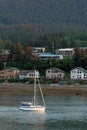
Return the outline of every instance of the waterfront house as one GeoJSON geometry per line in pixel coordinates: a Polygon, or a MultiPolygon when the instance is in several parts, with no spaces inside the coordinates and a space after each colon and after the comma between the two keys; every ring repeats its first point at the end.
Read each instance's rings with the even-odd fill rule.
{"type": "Polygon", "coordinates": [[[79,79],[83,80],[87,80],[87,70],[85,70],[85,69],[81,67],[77,67],[77,68],[71,70],[70,74],[70,78],[75,80],[79,79]]]}
{"type": "Polygon", "coordinates": [[[64,71],[58,68],[50,68],[46,70],[46,79],[56,79],[57,80],[65,78],[64,77],[64,71]]]}
{"type": "Polygon", "coordinates": [[[0,78],[4,78],[9,79],[14,78],[18,78],[20,70],[16,68],[12,67],[8,68],[5,69],[1,70],[0,71],[0,78]]]}
{"type": "Polygon", "coordinates": [[[24,70],[20,71],[19,75],[19,79],[29,78],[28,70],[24,70]]]}
{"type": "MultiPolygon", "coordinates": [[[[35,70],[22,70],[19,75],[19,79],[30,78],[34,78],[35,76],[35,70]]],[[[39,78],[40,76],[39,71],[36,71],[36,77],[39,78]]]]}

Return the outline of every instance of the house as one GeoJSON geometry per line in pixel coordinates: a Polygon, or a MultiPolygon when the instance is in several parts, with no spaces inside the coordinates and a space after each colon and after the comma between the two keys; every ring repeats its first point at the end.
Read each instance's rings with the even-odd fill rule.
{"type": "Polygon", "coordinates": [[[50,68],[46,70],[46,79],[58,79],[56,80],[60,79],[63,79],[64,77],[64,71],[58,68],[50,68]]]}
{"type": "Polygon", "coordinates": [[[10,50],[1,50],[0,57],[0,61],[7,62],[9,60],[9,56],[10,50]]]}
{"type": "Polygon", "coordinates": [[[1,70],[0,71],[0,78],[4,78],[9,79],[14,78],[18,78],[20,70],[16,68],[12,67],[8,68],[5,69],[1,70]]]}
{"type": "Polygon", "coordinates": [[[71,70],[70,74],[70,78],[73,79],[74,79],[77,80],[75,79],[87,80],[87,70],[84,69],[80,67],[78,67],[76,68],[71,70]]]}
{"type": "Polygon", "coordinates": [[[32,47],[32,54],[44,53],[45,52],[45,48],[43,47],[32,47]]]}
{"type": "Polygon", "coordinates": [[[56,54],[60,54],[64,57],[70,57],[74,55],[74,48],[60,48],[62,49],[57,49],[56,52],[56,54]]]}
{"type": "MultiPolygon", "coordinates": [[[[22,70],[19,75],[19,79],[30,78],[34,78],[35,76],[35,70],[22,70]]],[[[40,76],[39,71],[36,71],[36,77],[39,78],[40,78],[40,76]]]]}
{"type": "Polygon", "coordinates": [[[58,54],[46,53],[40,53],[39,56],[39,60],[43,60],[54,59],[56,60],[63,59],[63,56],[58,54]]]}
{"type": "Polygon", "coordinates": [[[20,71],[19,75],[19,79],[29,78],[28,70],[24,70],[20,71]]]}
{"type": "Polygon", "coordinates": [[[87,55],[87,47],[79,47],[80,52],[83,54],[87,55]]]}
{"type": "Polygon", "coordinates": [[[44,53],[46,49],[43,47],[31,47],[32,49],[32,58],[38,60],[39,56],[40,53],[44,53]]]}

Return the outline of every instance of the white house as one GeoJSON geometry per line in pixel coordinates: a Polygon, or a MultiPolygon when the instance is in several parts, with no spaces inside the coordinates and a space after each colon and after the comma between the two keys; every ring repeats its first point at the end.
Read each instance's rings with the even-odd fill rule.
{"type": "Polygon", "coordinates": [[[35,54],[40,53],[44,53],[45,52],[45,48],[43,47],[32,47],[32,53],[35,54]]]}
{"type": "MultiPolygon", "coordinates": [[[[22,70],[19,75],[19,79],[30,78],[34,78],[35,76],[35,70],[22,70]]],[[[40,78],[40,76],[39,71],[36,71],[36,78],[40,78]]]]}
{"type": "Polygon", "coordinates": [[[46,70],[46,79],[63,79],[64,77],[64,71],[58,68],[50,68],[46,70]]]}
{"type": "Polygon", "coordinates": [[[72,70],[71,69],[70,75],[71,80],[72,79],[76,79],[87,80],[87,70],[84,69],[80,67],[78,67],[76,68],[72,70]]]}

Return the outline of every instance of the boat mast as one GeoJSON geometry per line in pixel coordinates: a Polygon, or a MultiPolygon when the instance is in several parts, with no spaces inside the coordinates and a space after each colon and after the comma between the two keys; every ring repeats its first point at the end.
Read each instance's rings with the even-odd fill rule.
{"type": "Polygon", "coordinates": [[[35,69],[34,80],[34,107],[36,104],[36,71],[35,69]]]}
{"type": "Polygon", "coordinates": [[[44,97],[42,91],[39,80],[38,78],[39,87],[41,94],[44,105],[45,106],[46,105],[44,97]]]}

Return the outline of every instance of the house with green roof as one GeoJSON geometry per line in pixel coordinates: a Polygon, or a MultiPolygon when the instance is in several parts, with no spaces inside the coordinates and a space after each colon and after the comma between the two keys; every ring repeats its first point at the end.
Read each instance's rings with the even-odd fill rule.
{"type": "Polygon", "coordinates": [[[18,68],[10,67],[11,68],[6,68],[2,70],[0,70],[0,78],[7,78],[5,79],[18,78],[19,76],[20,70],[18,68]]]}
{"type": "Polygon", "coordinates": [[[71,70],[70,74],[70,78],[74,80],[87,80],[87,70],[85,70],[85,69],[81,67],[77,67],[77,68],[71,70]]]}
{"type": "Polygon", "coordinates": [[[56,79],[57,80],[65,78],[64,77],[64,71],[58,68],[48,68],[50,69],[46,69],[46,79],[56,79]]]}

